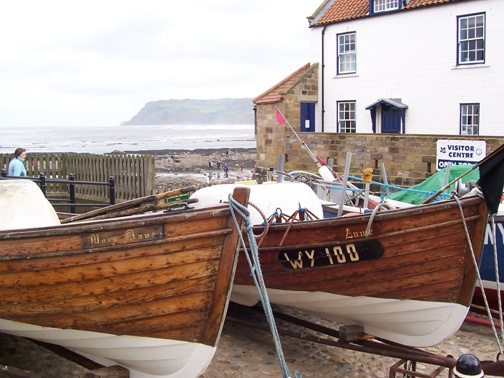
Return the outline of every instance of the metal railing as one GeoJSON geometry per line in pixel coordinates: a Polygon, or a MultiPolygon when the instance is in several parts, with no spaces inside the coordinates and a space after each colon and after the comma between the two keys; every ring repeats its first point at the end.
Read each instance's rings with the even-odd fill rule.
{"type": "Polygon", "coordinates": [[[47,178],[44,172],[39,173],[39,176],[28,176],[24,177],[14,176],[7,176],[7,173],[5,169],[1,169],[0,180],[18,179],[29,180],[37,183],[44,195],[55,208],[69,207],[71,213],[75,213],[77,207],[81,208],[92,207],[103,207],[115,204],[115,180],[113,176],[109,176],[108,182],[84,181],[75,180],[74,173],[69,173],[67,179],[53,178],[47,178]],[[76,185],[91,185],[108,186],[109,198],[109,203],[79,203],[76,195],[76,185]],[[48,184],[63,184],[58,188],[67,188],[69,189],[66,191],[49,192],[51,196],[48,196],[47,190],[48,184]],[[61,197],[66,195],[67,193],[69,197],[61,198],[61,197]]]}

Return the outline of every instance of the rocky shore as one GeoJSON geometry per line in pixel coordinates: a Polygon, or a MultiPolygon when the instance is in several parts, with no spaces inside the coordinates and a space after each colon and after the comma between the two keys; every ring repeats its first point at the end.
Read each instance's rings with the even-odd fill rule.
{"type": "MultiPolygon", "coordinates": [[[[252,179],[256,158],[256,149],[198,149],[196,150],[170,150],[142,151],[142,153],[147,153],[155,156],[155,168],[156,174],[155,183],[156,191],[161,192],[183,187],[194,185],[201,187],[222,183],[233,183],[237,181],[252,179]],[[225,177],[224,164],[228,167],[228,177],[225,177]],[[212,164],[210,168],[210,161],[212,164]]],[[[124,151],[128,153],[132,153],[135,151],[124,151]]]]}

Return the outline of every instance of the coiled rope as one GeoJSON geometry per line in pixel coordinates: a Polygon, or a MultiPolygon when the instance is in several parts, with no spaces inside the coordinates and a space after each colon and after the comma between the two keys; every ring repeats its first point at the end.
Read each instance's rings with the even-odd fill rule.
{"type": "MultiPolygon", "coordinates": [[[[250,213],[247,208],[238,203],[230,193],[229,198],[229,205],[237,231],[239,228],[236,213],[245,221],[244,232],[246,233],[249,244],[249,249],[247,249],[242,233],[238,231],[241,245],[247,259],[255,285],[258,291],[263,307],[274,341],[275,347],[280,363],[280,367],[284,378],[291,378],[284,355],[274,317],[264,281],[259,261],[258,248],[253,232],[253,226],[250,217],[250,213]]],[[[296,377],[302,377],[296,371],[296,377]]]]}

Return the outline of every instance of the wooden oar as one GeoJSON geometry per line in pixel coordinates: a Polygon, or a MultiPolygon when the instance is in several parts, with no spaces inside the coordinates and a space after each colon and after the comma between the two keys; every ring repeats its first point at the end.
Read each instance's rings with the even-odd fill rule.
{"type": "Polygon", "coordinates": [[[192,186],[181,188],[159,194],[146,196],[127,201],[102,208],[94,210],[65,219],[61,221],[62,224],[91,218],[107,213],[121,211],[131,207],[138,206],[147,202],[157,202],[164,199],[175,196],[188,193],[197,190],[197,186],[192,186]]]}
{"type": "Polygon", "coordinates": [[[156,211],[165,209],[177,205],[195,203],[199,200],[193,197],[192,199],[183,200],[179,200],[167,203],[150,203],[136,207],[120,211],[94,216],[95,217],[86,218],[86,221],[95,220],[109,219],[111,218],[122,217],[140,214],[151,211],[156,211]]]}

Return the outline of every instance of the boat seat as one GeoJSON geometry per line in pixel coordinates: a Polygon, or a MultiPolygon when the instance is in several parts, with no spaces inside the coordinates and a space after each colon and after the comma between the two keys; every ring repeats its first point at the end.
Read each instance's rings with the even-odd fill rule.
{"type": "Polygon", "coordinates": [[[60,224],[57,214],[53,207],[45,197],[40,188],[32,180],[10,179],[8,180],[0,180],[0,230],[6,230],[52,226],[60,224]]]}

